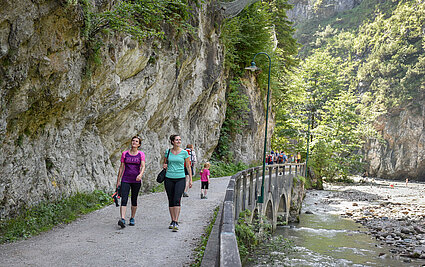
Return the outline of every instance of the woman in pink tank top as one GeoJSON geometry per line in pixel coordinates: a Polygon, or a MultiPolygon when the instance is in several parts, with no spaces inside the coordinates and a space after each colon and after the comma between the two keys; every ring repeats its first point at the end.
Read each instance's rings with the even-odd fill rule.
{"type": "Polygon", "coordinates": [[[118,174],[117,183],[117,189],[120,185],[121,204],[120,211],[120,219],[117,224],[123,228],[124,228],[126,223],[125,222],[126,207],[130,190],[131,190],[131,216],[129,222],[130,227],[135,225],[135,216],[137,208],[137,199],[141,186],[141,182],[143,174],[145,170],[145,154],[137,149],[141,146],[141,138],[135,135],[131,140],[131,149],[123,152],[121,158],[121,163],[118,174]]]}

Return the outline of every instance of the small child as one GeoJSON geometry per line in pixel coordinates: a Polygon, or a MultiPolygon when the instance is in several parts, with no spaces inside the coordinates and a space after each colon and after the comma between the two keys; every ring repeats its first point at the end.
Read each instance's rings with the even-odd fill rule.
{"type": "Polygon", "coordinates": [[[201,199],[207,199],[207,191],[210,181],[209,177],[210,175],[210,170],[209,172],[210,164],[208,162],[204,164],[204,169],[200,172],[201,178],[201,199]]]}

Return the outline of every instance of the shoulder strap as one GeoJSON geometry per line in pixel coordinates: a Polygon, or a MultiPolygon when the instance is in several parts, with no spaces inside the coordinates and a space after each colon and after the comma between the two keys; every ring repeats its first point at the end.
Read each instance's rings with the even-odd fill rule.
{"type": "Polygon", "coordinates": [[[168,149],[167,158],[166,156],[167,162],[168,165],[168,158],[170,153],[170,149],[168,149]]]}

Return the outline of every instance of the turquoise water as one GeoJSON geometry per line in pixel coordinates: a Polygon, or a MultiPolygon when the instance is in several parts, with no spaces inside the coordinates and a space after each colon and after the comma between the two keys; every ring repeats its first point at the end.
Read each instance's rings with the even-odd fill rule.
{"type": "Polygon", "coordinates": [[[280,236],[293,241],[293,249],[283,252],[278,249],[264,251],[258,255],[253,255],[254,261],[243,265],[248,266],[421,266],[425,266],[425,260],[416,260],[405,258],[400,258],[389,252],[389,246],[383,246],[371,236],[364,233],[365,229],[362,225],[356,223],[351,220],[339,218],[339,216],[328,214],[300,214],[300,223],[287,226],[279,227],[274,234],[275,238],[280,236]]]}

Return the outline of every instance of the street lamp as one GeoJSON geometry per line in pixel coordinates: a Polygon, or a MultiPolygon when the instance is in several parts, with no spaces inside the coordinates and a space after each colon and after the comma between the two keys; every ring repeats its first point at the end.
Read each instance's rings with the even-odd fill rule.
{"type": "Polygon", "coordinates": [[[269,55],[267,53],[263,52],[258,52],[260,53],[255,54],[250,67],[248,67],[244,68],[251,71],[255,71],[259,69],[256,65],[255,62],[255,57],[260,54],[266,55],[268,57],[269,61],[268,83],[266,111],[265,132],[264,143],[263,164],[262,167],[263,168],[262,175],[261,196],[258,197],[257,202],[260,203],[264,203],[264,192],[265,172],[266,153],[267,139],[268,120],[269,108],[270,88],[270,84],[271,64],[271,59],[269,55]]]}
{"type": "Polygon", "coordinates": [[[308,178],[308,167],[309,151],[310,135],[310,123],[311,111],[310,109],[310,114],[308,116],[308,125],[307,142],[307,151],[306,156],[305,169],[306,167],[305,174],[305,178],[308,178]]]}

